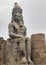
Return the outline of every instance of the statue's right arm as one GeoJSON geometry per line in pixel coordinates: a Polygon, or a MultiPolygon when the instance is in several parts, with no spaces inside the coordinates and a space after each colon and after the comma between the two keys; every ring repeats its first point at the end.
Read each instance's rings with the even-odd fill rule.
{"type": "Polygon", "coordinates": [[[14,33],[12,32],[14,32],[12,23],[10,23],[8,27],[9,31],[9,35],[10,37],[14,37],[14,33]]]}

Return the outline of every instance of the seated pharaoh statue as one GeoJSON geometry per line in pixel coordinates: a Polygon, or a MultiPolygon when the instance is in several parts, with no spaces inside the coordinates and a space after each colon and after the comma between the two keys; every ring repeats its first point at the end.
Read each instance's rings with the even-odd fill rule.
{"type": "MultiPolygon", "coordinates": [[[[11,24],[10,22],[8,27],[9,31],[9,34],[10,40],[14,41],[11,43],[10,41],[10,46],[12,46],[10,50],[11,52],[12,53],[9,52],[7,53],[11,55],[8,56],[7,54],[8,57],[13,58],[12,60],[14,61],[12,62],[11,59],[7,59],[10,60],[8,62],[12,64],[8,64],[9,65],[16,65],[15,62],[16,64],[16,60],[19,61],[20,55],[19,57],[20,51],[21,50],[23,50],[25,54],[24,55],[24,56],[20,58],[23,59],[25,59],[26,61],[24,62],[27,62],[26,56],[25,57],[26,53],[25,49],[26,47],[25,46],[26,42],[25,44],[26,34],[26,28],[24,24],[22,13],[22,9],[20,7],[16,2],[14,5],[14,7],[12,11],[12,17],[11,24]],[[11,63],[15,63],[13,64],[11,63]],[[12,50],[11,51],[11,49],[12,49],[12,50]]],[[[8,50],[9,50],[9,49],[8,48],[8,50]]],[[[21,51],[21,52],[22,52],[23,51],[21,51]]],[[[24,60],[22,60],[22,61],[23,61],[24,60]]]]}
{"type": "Polygon", "coordinates": [[[13,52],[13,55],[15,55],[15,59],[17,57],[18,60],[19,53],[18,53],[19,51],[18,50],[20,49],[23,50],[25,52],[25,37],[26,37],[26,27],[24,26],[23,16],[22,16],[22,10],[17,3],[15,3],[14,7],[12,12],[12,20],[11,20],[11,23],[10,22],[8,28],[9,28],[9,36],[11,38],[11,40],[13,40],[14,43],[13,45],[14,47],[13,47],[13,51],[15,51],[13,52]],[[15,47],[15,48],[14,48],[15,47]],[[15,52],[15,53],[14,53],[15,52]]]}

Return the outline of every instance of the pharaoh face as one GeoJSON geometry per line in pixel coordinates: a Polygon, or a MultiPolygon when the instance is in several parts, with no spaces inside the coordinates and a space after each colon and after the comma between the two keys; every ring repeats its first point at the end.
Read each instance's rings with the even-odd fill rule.
{"type": "Polygon", "coordinates": [[[14,12],[12,18],[13,16],[13,19],[16,23],[22,25],[20,24],[24,24],[23,19],[22,13],[17,10],[17,12],[14,12]]]}
{"type": "Polygon", "coordinates": [[[21,18],[22,20],[23,18],[21,13],[15,13],[14,18],[14,19],[18,19],[20,22],[21,18]]]}
{"type": "Polygon", "coordinates": [[[14,8],[12,12],[12,17],[13,15],[14,21],[16,19],[20,20],[23,19],[22,13],[22,9],[20,8],[14,8]]]}

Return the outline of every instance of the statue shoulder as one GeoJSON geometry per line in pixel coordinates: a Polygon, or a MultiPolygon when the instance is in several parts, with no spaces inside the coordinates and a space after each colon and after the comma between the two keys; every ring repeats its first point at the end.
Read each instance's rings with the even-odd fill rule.
{"type": "Polygon", "coordinates": [[[11,23],[8,24],[8,27],[12,27],[13,25],[12,21],[11,23]]]}
{"type": "Polygon", "coordinates": [[[26,30],[26,26],[23,26],[23,29],[26,30]]]}

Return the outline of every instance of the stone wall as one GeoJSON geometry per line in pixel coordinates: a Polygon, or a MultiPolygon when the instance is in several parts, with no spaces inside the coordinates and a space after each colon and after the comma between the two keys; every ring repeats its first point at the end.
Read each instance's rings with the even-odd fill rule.
{"type": "Polygon", "coordinates": [[[5,57],[6,53],[6,47],[7,41],[5,40],[1,37],[0,38],[0,65],[1,65],[5,64],[5,60],[6,56],[5,57]]]}
{"type": "Polygon", "coordinates": [[[32,60],[36,65],[38,64],[42,64],[40,65],[45,64],[46,64],[45,62],[46,60],[45,54],[46,56],[45,45],[45,35],[41,33],[38,34],[33,34],[31,37],[31,50],[32,48],[31,52],[32,50],[31,54],[32,60]]]}

